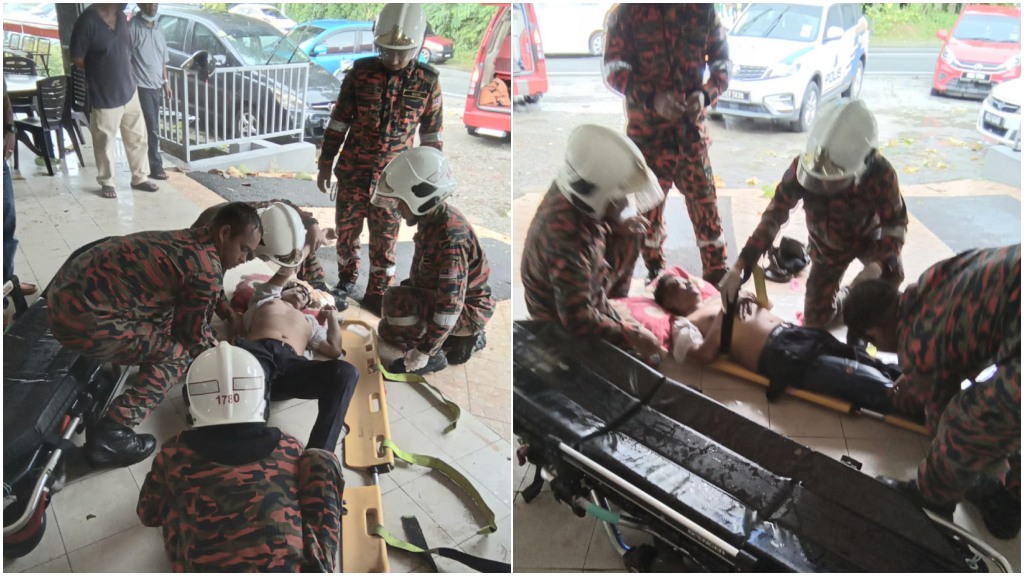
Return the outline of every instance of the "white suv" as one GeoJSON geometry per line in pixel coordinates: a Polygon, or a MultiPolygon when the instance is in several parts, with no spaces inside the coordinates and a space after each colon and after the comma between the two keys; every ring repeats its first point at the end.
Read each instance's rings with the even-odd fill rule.
{"type": "Polygon", "coordinates": [[[793,130],[803,132],[811,127],[822,102],[841,95],[856,97],[861,89],[869,41],[868,25],[859,3],[790,3],[750,4],[727,36],[731,63],[729,89],[721,95],[711,114],[789,121],[793,130]]]}

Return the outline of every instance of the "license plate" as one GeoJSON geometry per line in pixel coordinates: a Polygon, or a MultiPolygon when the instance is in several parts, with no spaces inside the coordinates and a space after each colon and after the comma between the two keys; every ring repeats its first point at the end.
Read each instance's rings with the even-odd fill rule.
{"type": "Polygon", "coordinates": [[[990,75],[978,72],[964,72],[961,77],[965,80],[983,83],[987,83],[990,79],[990,75]]]}
{"type": "Polygon", "coordinates": [[[998,128],[1002,128],[1004,124],[1003,118],[993,114],[986,112],[984,115],[984,121],[986,124],[990,124],[998,128]]]}
{"type": "Polygon", "coordinates": [[[745,101],[749,100],[749,93],[735,90],[725,90],[724,96],[729,99],[745,101]]]}

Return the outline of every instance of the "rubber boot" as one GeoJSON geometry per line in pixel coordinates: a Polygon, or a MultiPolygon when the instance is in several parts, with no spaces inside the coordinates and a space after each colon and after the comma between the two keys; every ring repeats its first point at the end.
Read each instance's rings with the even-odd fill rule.
{"type": "Polygon", "coordinates": [[[443,346],[448,364],[455,365],[462,364],[468,361],[472,354],[482,349],[486,346],[486,339],[484,331],[480,333],[468,336],[449,336],[446,340],[443,346]]]}
{"type": "Polygon", "coordinates": [[[132,465],[143,460],[152,454],[156,446],[156,438],[150,434],[137,434],[129,428],[116,422],[108,417],[104,417],[97,425],[93,437],[87,439],[86,449],[89,460],[96,466],[109,466],[120,467],[132,465]]]}
{"type": "MultiPolygon", "coordinates": [[[[423,375],[442,370],[448,366],[448,362],[443,352],[439,352],[428,358],[427,364],[423,367],[412,372],[416,374],[423,375]]],[[[405,367],[404,358],[400,357],[389,366],[388,371],[394,374],[408,373],[405,367]]]]}
{"type": "Polygon", "coordinates": [[[1007,540],[1014,538],[1020,532],[1021,518],[1021,501],[995,479],[988,477],[982,477],[965,493],[966,500],[970,502],[980,511],[986,527],[991,534],[998,539],[1007,540]]]}

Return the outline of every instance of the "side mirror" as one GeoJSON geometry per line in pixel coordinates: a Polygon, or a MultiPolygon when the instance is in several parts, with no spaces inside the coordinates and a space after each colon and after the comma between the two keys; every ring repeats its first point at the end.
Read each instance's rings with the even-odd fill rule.
{"type": "Polygon", "coordinates": [[[214,62],[219,66],[226,66],[227,62],[227,56],[219,54],[215,54],[213,57],[214,62]]]}
{"type": "Polygon", "coordinates": [[[949,36],[949,34],[947,30],[940,30],[936,32],[936,37],[944,41],[948,40],[949,36]]]}
{"type": "Polygon", "coordinates": [[[310,51],[310,56],[313,57],[319,56],[324,54],[327,52],[325,47],[321,44],[313,47],[310,51]]]}
{"type": "Polygon", "coordinates": [[[831,26],[826,29],[825,40],[827,42],[831,41],[836,40],[842,37],[844,32],[842,28],[838,26],[831,26]]]}

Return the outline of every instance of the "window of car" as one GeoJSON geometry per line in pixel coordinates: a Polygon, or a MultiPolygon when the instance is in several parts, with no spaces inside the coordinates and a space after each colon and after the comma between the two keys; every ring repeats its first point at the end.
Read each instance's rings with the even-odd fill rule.
{"type": "Polygon", "coordinates": [[[185,44],[186,34],[188,27],[188,21],[182,18],[166,15],[162,15],[159,20],[159,25],[162,30],[166,40],[168,48],[180,51],[185,51],[185,44]]]}
{"type": "Polygon", "coordinates": [[[362,30],[359,35],[360,39],[359,44],[357,49],[358,53],[376,52],[376,47],[372,30],[362,30]]]}
{"type": "Polygon", "coordinates": [[[356,53],[356,49],[358,45],[357,38],[358,31],[353,30],[347,30],[338,32],[325,38],[318,46],[323,48],[329,54],[351,54],[356,53]]]}
{"type": "Polygon", "coordinates": [[[826,33],[830,27],[837,27],[844,31],[845,29],[843,12],[840,5],[834,5],[829,8],[825,29],[826,33]]]}
{"type": "Polygon", "coordinates": [[[293,28],[285,37],[292,43],[299,46],[304,50],[308,48],[308,44],[324,31],[324,28],[311,25],[304,25],[293,28]]]}
{"type": "Polygon", "coordinates": [[[218,33],[226,44],[232,47],[237,53],[243,66],[249,66],[267,64],[279,64],[309,62],[308,57],[298,49],[297,45],[272,26],[259,20],[247,19],[222,24],[223,28],[218,33]]]}
{"type": "Polygon", "coordinates": [[[843,4],[842,9],[845,25],[845,29],[849,30],[857,26],[863,14],[861,6],[858,4],[843,4]]]}
{"type": "Polygon", "coordinates": [[[212,55],[218,55],[227,56],[227,51],[214,32],[208,26],[198,23],[193,27],[192,48],[193,52],[204,50],[208,51],[212,55]]]}
{"type": "Polygon", "coordinates": [[[963,14],[951,37],[961,40],[967,40],[984,41],[1000,43],[1019,43],[1021,39],[1021,24],[1019,19],[1007,16],[984,14],[963,14]]]}
{"type": "Polygon", "coordinates": [[[731,35],[737,36],[765,38],[805,42],[812,42],[817,39],[822,19],[822,11],[820,6],[811,6],[791,4],[751,4],[731,31],[731,35]]]}

